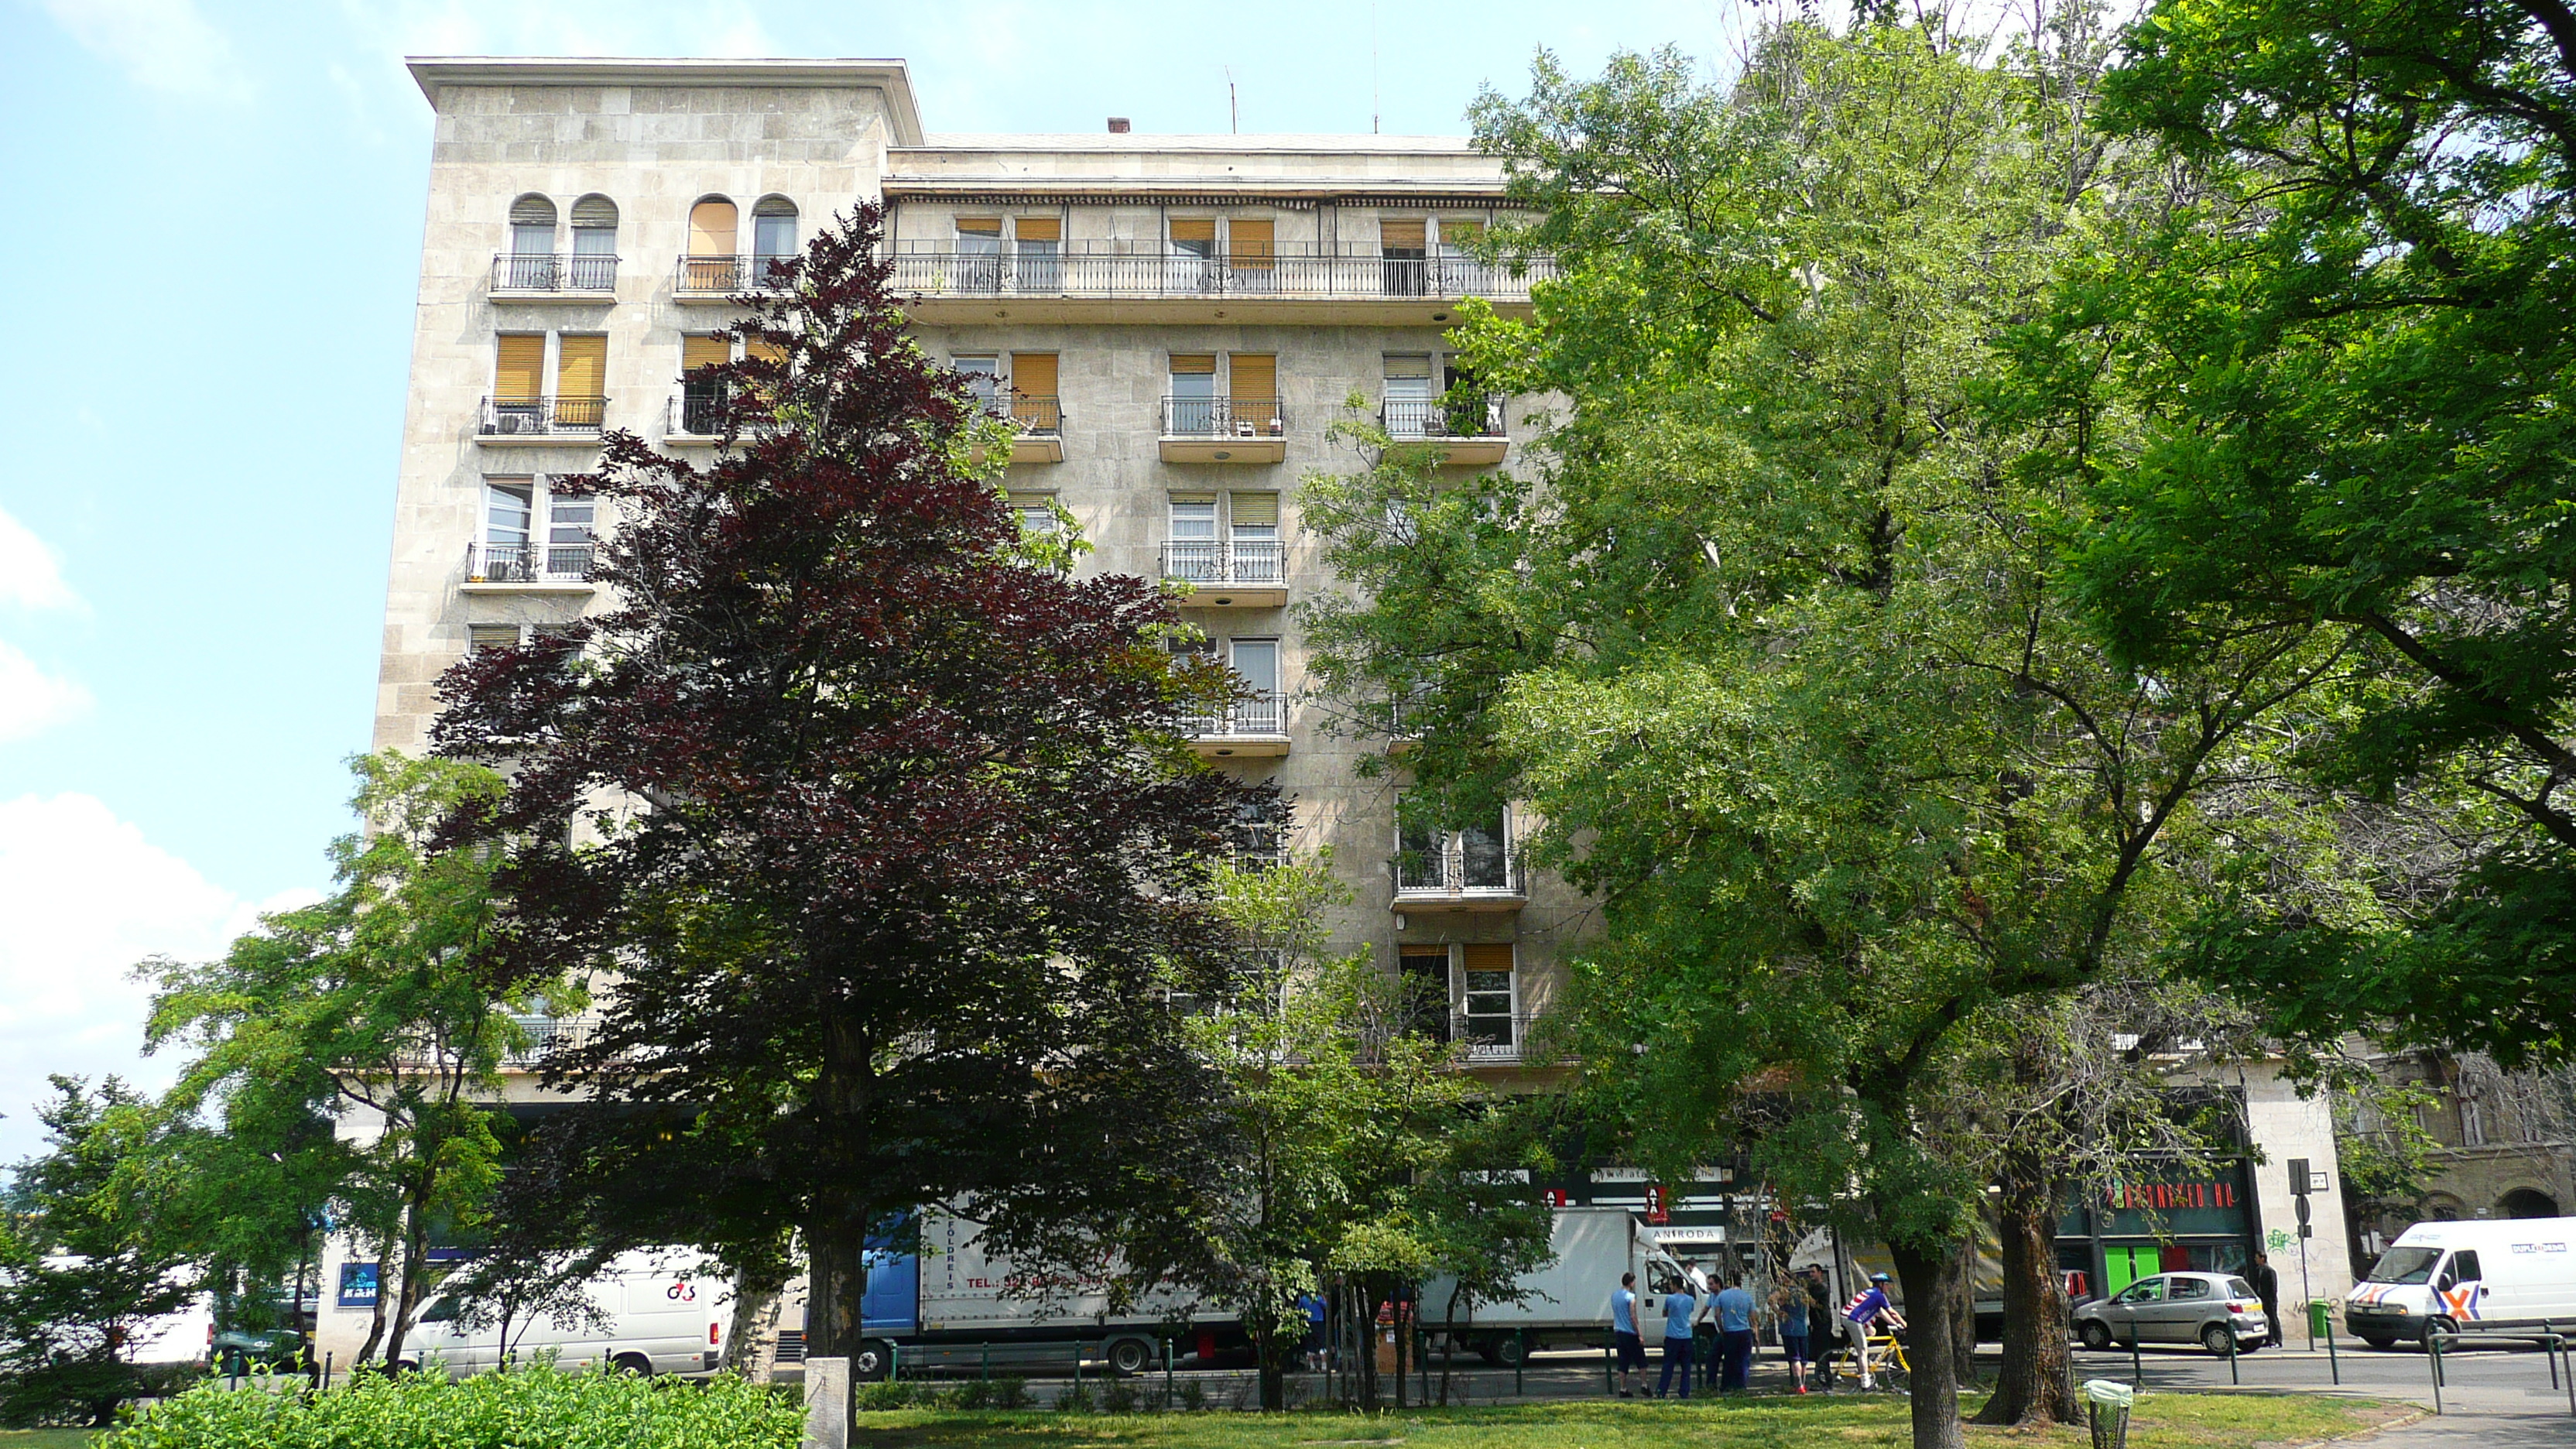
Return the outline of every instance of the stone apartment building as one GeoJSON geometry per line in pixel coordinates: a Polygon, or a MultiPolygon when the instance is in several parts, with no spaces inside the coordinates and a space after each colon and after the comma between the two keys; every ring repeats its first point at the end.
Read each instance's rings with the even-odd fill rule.
{"type": "MultiPolygon", "coordinates": [[[[1215,769],[1277,784],[1293,803],[1281,835],[1294,851],[1328,847],[1356,897],[1336,936],[1445,995],[1471,1071],[1501,1090],[1542,1088],[1553,1074],[1521,1064],[1532,1023],[1549,1011],[1582,907],[1561,884],[1522,873],[1512,815],[1400,839],[1401,742],[1352,724],[1310,690],[1295,606],[1337,586],[1299,525],[1299,479],[1362,466],[1357,449],[1327,436],[1355,394],[1401,448],[1437,449],[1456,471],[1514,467],[1529,437],[1519,407],[1463,389],[1442,337],[1465,296],[1523,315],[1547,258],[1510,269],[1476,260],[1468,243],[1504,216],[1502,166],[1455,137],[1146,135],[1114,119],[1097,134],[986,135],[925,132],[902,61],[421,59],[410,66],[436,117],[374,744],[420,750],[436,710],[435,679],[462,656],[609,607],[588,576],[593,540],[617,524],[549,480],[593,469],[603,429],[626,429],[682,456],[712,457],[706,404],[681,382],[685,368],[722,357],[733,298],[858,201],[883,203],[894,277],[924,349],[963,372],[1018,429],[1005,486],[1035,521],[1061,505],[1095,547],[1080,567],[1190,581],[1182,611],[1257,695],[1194,734],[1215,769]]],[[[1573,1183],[1571,1200],[1657,1207],[1678,1241],[1718,1241],[1724,1223],[1763,1206],[1719,1168],[1666,1204],[1636,1171],[1610,1169],[1573,1183]]],[[[326,1267],[318,1346],[346,1361],[364,1332],[372,1265],[343,1263],[337,1244],[326,1267]]],[[[2257,1089],[2256,1130],[2307,1151],[2313,1115],[2257,1089]]],[[[2208,1225],[2220,1241],[2250,1243],[2258,1220],[2249,1210],[2208,1225]]],[[[2276,1162],[2243,1185],[2280,1222],[2276,1162]]],[[[2097,1272],[2119,1229],[2096,1225],[2079,1257],[2097,1272]]]]}

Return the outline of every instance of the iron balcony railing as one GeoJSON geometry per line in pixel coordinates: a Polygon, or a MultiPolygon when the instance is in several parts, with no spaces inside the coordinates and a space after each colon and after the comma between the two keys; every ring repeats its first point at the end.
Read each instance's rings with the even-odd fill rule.
{"type": "Polygon", "coordinates": [[[729,295],[762,290],[784,290],[784,281],[774,275],[773,267],[794,262],[794,256],[682,256],[677,259],[673,289],[680,294],[729,295]]]}
{"type": "Polygon", "coordinates": [[[995,397],[983,400],[986,410],[995,416],[1012,422],[1019,433],[1030,436],[1048,437],[1061,435],[1062,411],[1059,397],[1013,394],[1006,398],[995,397]]]}
{"type": "Polygon", "coordinates": [[[602,1019],[593,1014],[569,1017],[525,1017],[516,1019],[524,1044],[506,1054],[511,1063],[523,1065],[537,1062],[551,1052],[577,1050],[588,1044],[602,1019]]]}
{"type": "Polygon", "coordinates": [[[1517,897],[1525,893],[1517,852],[1481,832],[1447,836],[1437,847],[1400,850],[1390,864],[1398,897],[1517,897]]]}
{"type": "Polygon", "coordinates": [[[478,434],[485,437],[530,436],[596,437],[603,427],[606,397],[570,397],[553,396],[528,398],[484,398],[478,434]]]}
{"type": "Polygon", "coordinates": [[[483,583],[568,583],[589,581],[594,566],[596,544],[474,542],[468,546],[467,581],[483,583]]]}
{"type": "Polygon", "coordinates": [[[1171,438],[1224,439],[1284,438],[1285,416],[1281,403],[1274,399],[1244,399],[1169,396],[1162,400],[1161,435],[1171,438]]]}
{"type": "Polygon", "coordinates": [[[1206,585],[1281,585],[1284,581],[1284,544],[1278,540],[1170,540],[1161,545],[1161,577],[1206,585]]]}
{"type": "Polygon", "coordinates": [[[614,290],[618,260],[615,255],[578,253],[570,254],[501,254],[494,256],[490,288],[494,291],[560,292],[608,292],[614,290]]]}
{"type": "Polygon", "coordinates": [[[1532,282],[1556,276],[1555,259],[1543,255],[1492,262],[1462,256],[1354,255],[1280,251],[1265,255],[1212,256],[1186,252],[1063,251],[998,253],[899,248],[892,256],[894,288],[910,293],[1066,297],[1280,297],[1330,299],[1483,297],[1526,300],[1532,282]]]}
{"type": "Polygon", "coordinates": [[[1386,399],[1381,406],[1381,423],[1388,435],[1398,441],[1425,439],[1488,439],[1505,437],[1504,402],[1500,396],[1454,398],[1386,399]]]}
{"type": "Polygon", "coordinates": [[[1470,1063],[1518,1062],[1526,1051],[1529,1031],[1536,1013],[1516,1012],[1509,1015],[1457,1013],[1450,1018],[1451,1041],[1461,1045],[1464,1058],[1470,1063]]]}
{"type": "Polygon", "coordinates": [[[1276,692],[1262,691],[1249,697],[1235,700],[1224,710],[1192,715],[1185,720],[1185,732],[1192,739],[1217,739],[1247,737],[1275,737],[1285,734],[1286,703],[1276,692]]]}

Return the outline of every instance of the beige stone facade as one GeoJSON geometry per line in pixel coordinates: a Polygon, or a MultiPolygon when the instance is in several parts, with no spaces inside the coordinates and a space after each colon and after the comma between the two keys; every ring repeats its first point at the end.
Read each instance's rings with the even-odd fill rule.
{"type": "Polygon", "coordinates": [[[1390,742],[1342,725],[1312,691],[1294,606],[1334,586],[1299,527],[1298,479],[1361,466],[1357,451],[1326,436],[1352,397],[1464,467],[1510,466],[1527,432],[1511,407],[1462,430],[1423,400],[1447,387],[1443,331],[1462,295],[1524,311],[1529,278],[1473,261],[1462,243],[1500,215],[1501,167],[1457,139],[1361,136],[924,135],[901,61],[644,62],[468,59],[413,62],[437,118],[375,732],[378,747],[422,748],[436,708],[435,680],[479,639],[505,640],[606,606],[582,574],[581,530],[615,523],[553,508],[545,479],[593,467],[599,428],[621,428],[697,457],[679,380],[688,338],[724,325],[746,272],[726,263],[803,240],[860,201],[884,201],[897,278],[926,351],[990,375],[1001,407],[1029,423],[1006,484],[1023,503],[1060,502],[1095,546],[1083,569],[1199,579],[1184,613],[1251,676],[1273,670],[1278,708],[1217,723],[1200,747],[1219,770],[1276,783],[1294,801],[1289,840],[1299,850],[1327,847],[1358,896],[1339,937],[1394,967],[1441,965],[1457,1012],[1479,1011],[1480,1072],[1518,1084],[1518,1042],[1555,992],[1555,948],[1577,904],[1552,882],[1500,878],[1453,836],[1432,879],[1398,896],[1395,770],[1365,779],[1358,765],[1390,742]],[[1509,992],[1467,995],[1469,945],[1479,970],[1508,969],[1509,992]]]}

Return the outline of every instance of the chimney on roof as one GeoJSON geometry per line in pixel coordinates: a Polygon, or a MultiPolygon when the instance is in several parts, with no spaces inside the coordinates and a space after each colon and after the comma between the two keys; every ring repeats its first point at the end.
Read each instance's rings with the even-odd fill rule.
{"type": "Polygon", "coordinates": [[[1107,122],[1107,131],[1111,134],[1128,134],[1131,130],[1130,118],[1124,117],[1108,117],[1107,122]]]}

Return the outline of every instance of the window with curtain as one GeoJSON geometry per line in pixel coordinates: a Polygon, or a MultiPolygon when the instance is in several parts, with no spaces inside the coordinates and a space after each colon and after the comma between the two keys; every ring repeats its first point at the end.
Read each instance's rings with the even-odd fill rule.
{"type": "Polygon", "coordinates": [[[1001,217],[959,217],[954,221],[957,270],[954,285],[963,291],[997,291],[1001,284],[1003,221],[1001,217]]]}
{"type": "Polygon", "coordinates": [[[799,212],[794,203],[781,196],[772,195],[761,199],[755,206],[753,217],[753,254],[756,260],[793,257],[797,252],[799,212]]]}
{"type": "Polygon", "coordinates": [[[732,202],[720,197],[706,197],[697,202],[690,211],[688,231],[688,258],[683,267],[683,282],[688,290],[730,292],[740,285],[735,256],[738,239],[738,210],[732,202]]]}
{"type": "Polygon", "coordinates": [[[1284,718],[1280,692],[1280,651],[1277,639],[1235,639],[1229,643],[1229,665],[1252,696],[1235,704],[1235,734],[1276,734],[1284,732],[1284,718]]]}

